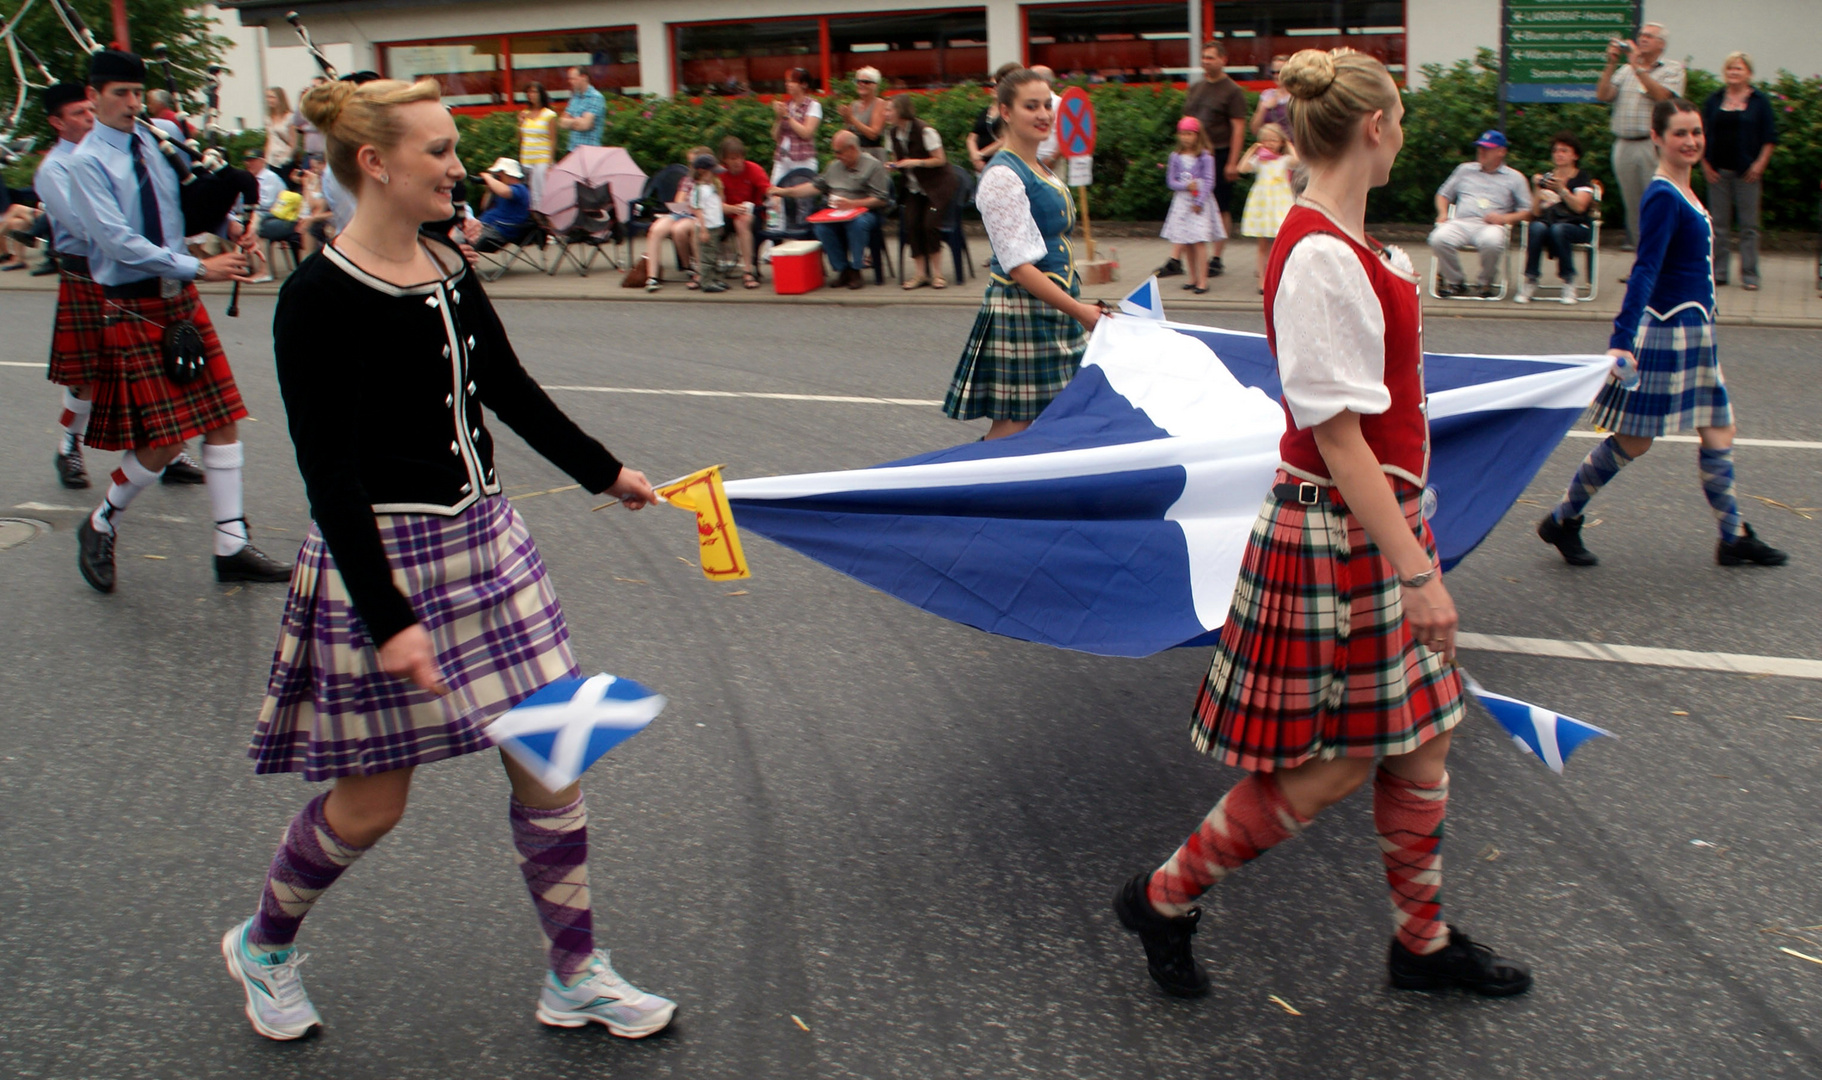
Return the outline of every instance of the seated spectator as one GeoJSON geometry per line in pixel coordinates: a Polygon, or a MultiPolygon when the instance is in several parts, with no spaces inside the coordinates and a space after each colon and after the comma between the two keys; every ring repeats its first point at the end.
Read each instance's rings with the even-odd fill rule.
{"type": "Polygon", "coordinates": [[[272,217],[272,211],[281,196],[287,193],[287,185],[277,172],[269,167],[264,147],[255,147],[243,156],[243,169],[253,177],[258,189],[258,197],[253,208],[255,212],[250,223],[259,237],[265,241],[265,255],[266,269],[254,280],[261,282],[271,281],[272,246],[274,242],[287,242],[296,235],[295,219],[289,221],[272,217]]]}
{"type": "Polygon", "coordinates": [[[1435,197],[1437,221],[1428,241],[1440,265],[1443,282],[1438,294],[1445,296],[1492,296],[1500,262],[1507,248],[1507,226],[1525,219],[1532,204],[1526,179],[1516,170],[1504,165],[1508,143],[1502,131],[1488,130],[1476,142],[1476,161],[1459,165],[1439,189],[1435,197]],[[1477,286],[1471,289],[1466,285],[1459,255],[1461,248],[1475,248],[1480,254],[1480,272],[1477,286]],[[1453,219],[1448,215],[1451,205],[1454,209],[1453,219]]]}
{"type": "Polygon", "coordinates": [[[1535,294],[1541,269],[1541,259],[1546,252],[1558,261],[1563,303],[1575,304],[1573,246],[1590,241],[1592,216],[1598,196],[1593,178],[1579,166],[1583,148],[1579,139],[1573,132],[1561,131],[1552,139],[1553,171],[1536,176],[1523,282],[1515,299],[1527,304],[1535,294]]]}
{"type": "Polygon", "coordinates": [[[13,234],[32,234],[43,212],[36,207],[36,195],[29,190],[9,189],[0,180],[0,271],[24,269],[27,264],[24,254],[25,244],[13,234]]]}
{"type": "Polygon", "coordinates": [[[300,175],[301,205],[298,223],[300,233],[304,238],[304,255],[308,257],[327,244],[333,235],[335,213],[324,193],[325,165],[321,157],[312,156],[300,175]]]}
{"type": "Polygon", "coordinates": [[[725,202],[725,212],[732,225],[737,242],[744,287],[751,290],[759,287],[755,266],[755,226],[757,206],[765,198],[769,183],[768,175],[761,166],[747,159],[745,145],[738,137],[730,135],[723,139],[720,145],[721,180],[725,202]]]}
{"type": "Polygon", "coordinates": [[[877,159],[862,153],[853,131],[838,131],[832,141],[833,159],[816,180],[788,188],[771,187],[767,195],[801,199],[819,193],[827,197],[830,210],[858,209],[864,212],[846,221],[813,223],[813,229],[837,275],[836,285],[856,289],[863,287],[861,269],[872,234],[881,219],[877,212],[891,204],[891,182],[886,169],[877,159]]]}
{"type": "Polygon", "coordinates": [[[473,244],[478,252],[492,252],[519,241],[524,235],[530,223],[531,203],[529,187],[519,161],[501,156],[480,177],[487,188],[490,197],[480,216],[480,234],[473,244]]]}
{"type": "MultiPolygon", "coordinates": [[[[662,242],[668,238],[672,242],[679,265],[690,268],[693,258],[696,220],[690,205],[690,196],[694,186],[692,175],[686,175],[680,182],[671,201],[666,204],[666,209],[651,222],[647,232],[647,243],[643,263],[646,273],[645,290],[649,293],[658,291],[662,285],[662,242]]],[[[693,165],[695,158],[712,153],[706,146],[697,146],[688,151],[685,163],[693,165]]]]}

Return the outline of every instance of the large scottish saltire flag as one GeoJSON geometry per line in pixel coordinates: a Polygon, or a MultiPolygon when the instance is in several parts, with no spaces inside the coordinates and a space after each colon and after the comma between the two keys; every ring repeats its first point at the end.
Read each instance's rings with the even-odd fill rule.
{"type": "MultiPolygon", "coordinates": [[[[741,525],[934,614],[998,634],[1104,655],[1142,656],[1176,646],[1211,643],[1225,620],[1242,553],[1279,459],[1276,446],[1284,427],[1275,363],[1260,336],[1128,316],[1100,320],[1078,375],[1027,431],[1007,439],[965,445],[862,470],[728,481],[725,489],[741,525]]],[[[1432,524],[1446,566],[1471,552],[1505,514],[1595,394],[1611,363],[1607,356],[1496,356],[1425,354],[1432,432],[1432,524]]]]}

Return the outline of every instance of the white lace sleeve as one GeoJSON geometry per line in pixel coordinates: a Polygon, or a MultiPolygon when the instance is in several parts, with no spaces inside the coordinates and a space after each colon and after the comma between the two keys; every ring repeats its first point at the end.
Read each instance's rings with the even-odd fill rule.
{"type": "Polygon", "coordinates": [[[1024,185],[1011,167],[999,164],[986,169],[979,183],[975,199],[995,255],[1006,271],[1041,260],[1046,252],[1046,245],[1035,221],[1024,185]]]}
{"type": "Polygon", "coordinates": [[[1348,410],[1367,415],[1386,412],[1390,405],[1390,394],[1384,383],[1384,318],[1381,304],[1356,253],[1339,237],[1312,234],[1299,241],[1287,258],[1275,298],[1273,312],[1278,364],[1285,400],[1298,427],[1309,428],[1348,410]]]}

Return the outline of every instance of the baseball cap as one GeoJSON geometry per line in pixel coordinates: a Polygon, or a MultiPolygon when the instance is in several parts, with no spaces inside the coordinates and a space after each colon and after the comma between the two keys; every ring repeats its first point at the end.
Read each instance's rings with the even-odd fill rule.
{"type": "Polygon", "coordinates": [[[1495,129],[1490,129],[1481,133],[1475,143],[1476,147],[1485,147],[1508,148],[1508,141],[1503,132],[1495,129]]]}

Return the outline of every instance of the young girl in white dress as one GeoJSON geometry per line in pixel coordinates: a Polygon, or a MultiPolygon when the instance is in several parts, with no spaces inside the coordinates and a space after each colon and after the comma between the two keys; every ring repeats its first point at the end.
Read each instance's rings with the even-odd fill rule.
{"type": "Polygon", "coordinates": [[[1258,245],[1256,276],[1261,294],[1263,294],[1263,276],[1279,227],[1295,203],[1289,173],[1299,162],[1283,128],[1275,123],[1265,123],[1260,128],[1257,142],[1249,149],[1238,167],[1238,172],[1254,174],[1255,179],[1248,195],[1242,221],[1242,235],[1256,238],[1258,245]]]}

